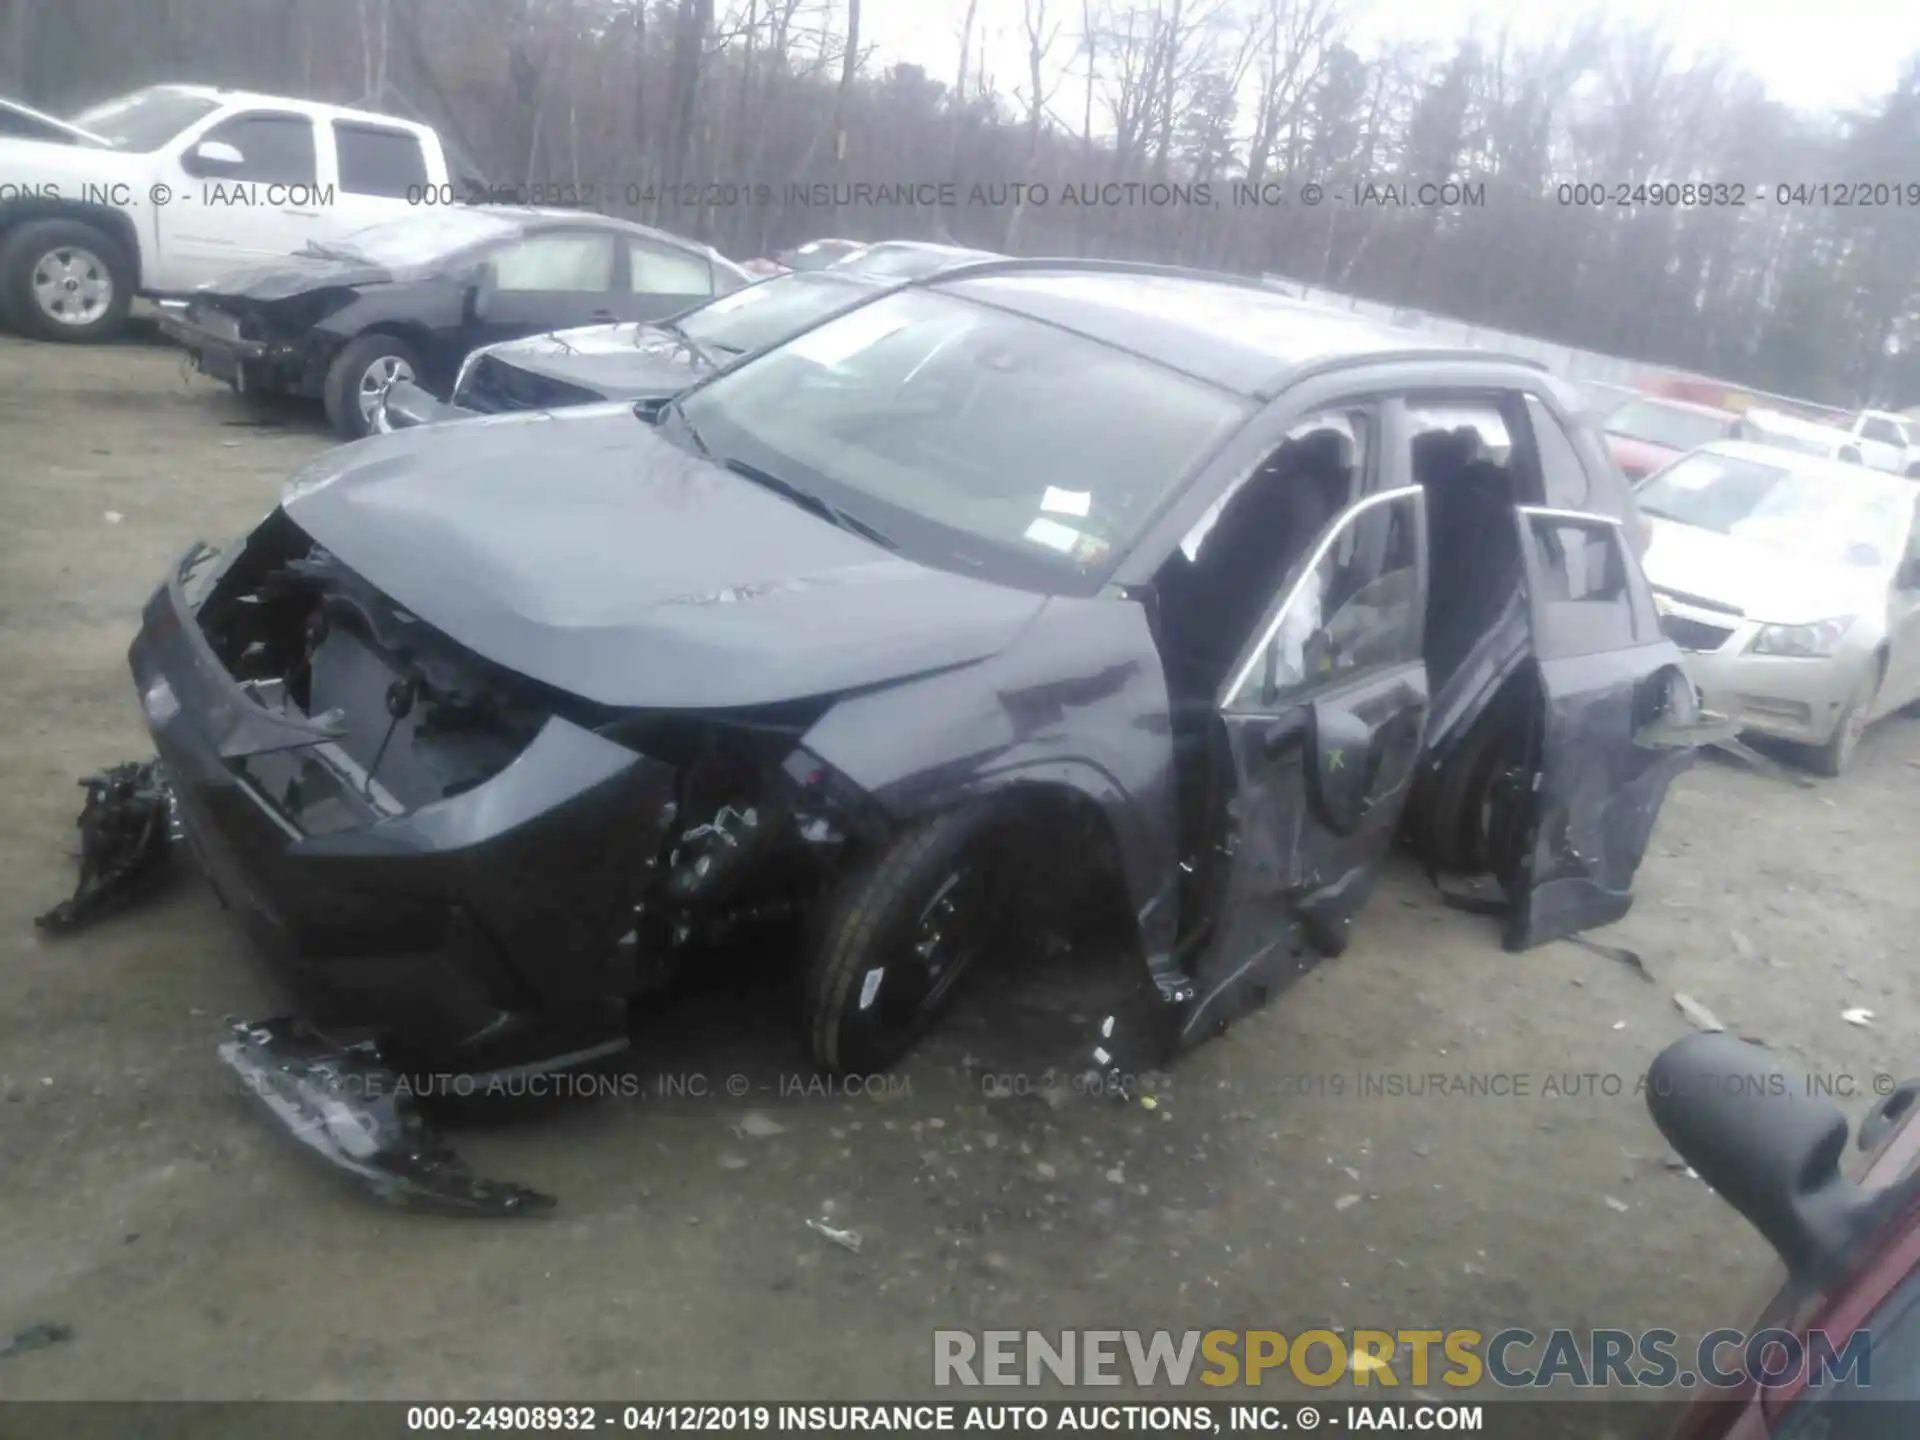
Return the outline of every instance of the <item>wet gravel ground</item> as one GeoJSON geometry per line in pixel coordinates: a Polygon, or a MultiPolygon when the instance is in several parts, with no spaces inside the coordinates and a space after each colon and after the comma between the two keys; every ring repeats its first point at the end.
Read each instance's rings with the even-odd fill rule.
{"type": "Polygon", "coordinates": [[[0,341],[0,935],[0,1337],[38,1321],[71,1326],[67,1341],[0,1361],[0,1395],[39,1397],[899,1398],[931,1392],[934,1328],[1668,1327],[1688,1335],[1743,1319],[1766,1274],[1764,1246],[1698,1182],[1670,1167],[1633,1085],[1659,1047],[1687,1030],[1676,990],[1843,1088],[1857,1117],[1877,1074],[1920,1074],[1920,997],[1913,971],[1920,722],[1896,718],[1870,734],[1849,777],[1804,788],[1716,761],[1695,767],[1668,801],[1630,918],[1600,937],[1644,955],[1652,978],[1575,945],[1504,955],[1488,920],[1440,907],[1412,866],[1393,867],[1346,955],[1178,1066],[1147,1107],[1045,1091],[1044,991],[969,1003],[895,1077],[831,1094],[812,1079],[777,988],[723,984],[639,1025],[634,1065],[597,1098],[453,1118],[452,1136],[478,1169],[558,1193],[556,1213],[527,1223],[455,1222],[376,1209],[309,1163],[253,1116],[213,1058],[223,1014],[267,1014],[270,992],[209,892],[189,876],[132,913],[67,942],[43,942],[29,921],[70,888],[78,778],[146,749],[124,658],[141,603],[193,538],[224,539],[260,519],[289,470],[330,443],[311,413],[245,406],[154,342],[77,350],[0,341]],[[857,1254],[807,1228],[809,1218],[861,1234],[857,1254]],[[1875,1012],[1866,1029],[1841,1021],[1849,1006],[1875,1012]]]}

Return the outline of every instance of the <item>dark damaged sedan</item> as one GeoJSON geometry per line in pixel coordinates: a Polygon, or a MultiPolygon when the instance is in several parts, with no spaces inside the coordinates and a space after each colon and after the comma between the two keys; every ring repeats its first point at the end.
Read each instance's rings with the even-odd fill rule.
{"type": "Polygon", "coordinates": [[[864,1073],[898,1058],[1014,923],[1070,892],[1074,917],[1113,929],[1121,999],[1089,1006],[1092,1066],[1123,1075],[1202,1039],[1344,946],[1389,848],[1403,835],[1434,869],[1497,880],[1508,947],[1519,949],[1621,918],[1658,809],[1703,725],[1623,524],[1631,503],[1575,397],[1539,368],[1474,352],[1410,350],[1404,337],[1219,278],[1098,262],[1008,261],[969,267],[885,292],[662,403],[596,406],[398,432],[333,452],[294,477],[274,514],[224,554],[193,549],[148,604],[131,665],[160,759],[96,781],[87,818],[115,884],[164,841],[168,811],[229,906],[287,963],[302,1018],[240,1027],[223,1052],[306,1142],[388,1194],[498,1211],[527,1207],[530,1192],[473,1181],[386,1095],[377,1106],[342,1093],[340,1076],[417,1071],[480,1077],[581,1065],[627,1044],[629,1005],[728,928],[774,913],[796,916],[799,1023],[820,1066],[864,1073]]]}
{"type": "Polygon", "coordinates": [[[187,349],[202,372],[241,391],[269,391],[322,400],[331,426],[349,440],[371,433],[387,387],[408,380],[444,394],[464,357],[479,346],[565,327],[666,317],[750,283],[751,277],[710,247],[628,222],[581,211],[453,207],[370,226],[329,245],[315,245],[270,267],[237,272],[199,290],[182,315],[163,315],[161,329],[187,349]]]}

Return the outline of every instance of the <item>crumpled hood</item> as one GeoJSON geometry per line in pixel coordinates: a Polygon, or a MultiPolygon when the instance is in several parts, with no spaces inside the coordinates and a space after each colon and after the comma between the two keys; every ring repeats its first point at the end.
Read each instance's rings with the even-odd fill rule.
{"type": "Polygon", "coordinates": [[[1885,578],[1869,568],[1818,564],[1764,543],[1649,516],[1653,534],[1641,565],[1651,585],[1735,608],[1750,619],[1776,624],[1802,624],[1859,613],[1871,608],[1884,592],[1885,578]]]}
{"type": "Polygon", "coordinates": [[[199,287],[198,294],[268,303],[325,290],[389,283],[397,278],[392,271],[366,261],[336,260],[294,255],[268,265],[233,271],[199,287]]]}
{"type": "Polygon", "coordinates": [[[707,375],[713,368],[691,346],[650,325],[623,323],[556,332],[498,345],[489,352],[502,362],[541,376],[575,385],[610,399],[635,400],[673,394],[707,375]]]}
{"type": "Polygon", "coordinates": [[[727,707],[769,703],[844,691],[985,658],[1007,645],[1042,608],[1046,597],[919,565],[820,519],[789,500],[670,444],[622,404],[488,417],[379,435],[328,453],[290,479],[282,503],[294,523],[394,601],[476,653],[513,671],[596,702],[619,707],[727,707]]]}

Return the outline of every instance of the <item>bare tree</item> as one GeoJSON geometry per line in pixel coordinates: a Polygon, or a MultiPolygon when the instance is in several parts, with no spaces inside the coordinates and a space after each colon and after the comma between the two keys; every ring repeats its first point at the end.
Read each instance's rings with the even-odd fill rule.
{"type": "Polygon", "coordinates": [[[1048,25],[1047,0],[1023,0],[1023,20],[1027,40],[1028,74],[1025,96],[1027,112],[1027,146],[1023,173],[1026,184],[1018,194],[1008,217],[1002,248],[1011,251],[1016,247],[1021,219],[1026,207],[1029,187],[1035,183],[1046,107],[1053,90],[1046,85],[1047,61],[1059,34],[1059,23],[1048,25]]]}

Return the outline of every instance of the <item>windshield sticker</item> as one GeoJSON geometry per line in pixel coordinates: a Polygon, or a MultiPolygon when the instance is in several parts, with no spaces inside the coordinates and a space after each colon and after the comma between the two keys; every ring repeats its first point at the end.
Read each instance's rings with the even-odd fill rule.
{"type": "Polygon", "coordinates": [[[1083,539],[1081,532],[1059,522],[1043,517],[1033,520],[1024,533],[1024,538],[1064,554],[1072,554],[1083,539]]]}
{"type": "Polygon", "coordinates": [[[804,334],[788,346],[788,352],[823,366],[839,365],[905,327],[907,317],[884,313],[886,307],[876,306],[870,309],[861,310],[804,334]]]}
{"type": "Polygon", "coordinates": [[[1083,518],[1089,516],[1091,499],[1090,492],[1065,490],[1050,486],[1045,490],[1039,506],[1043,511],[1083,518]]]}
{"type": "Polygon", "coordinates": [[[1674,488],[1682,490],[1699,490],[1708,488],[1727,473],[1720,467],[1697,461],[1691,464],[1674,467],[1663,479],[1674,488]]]}

